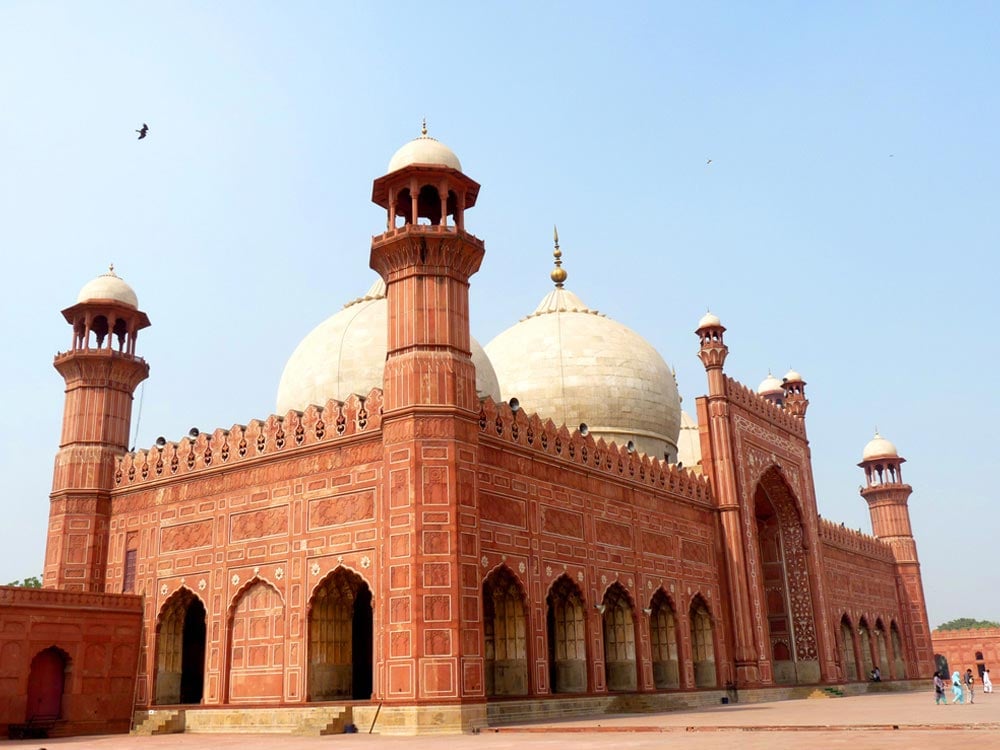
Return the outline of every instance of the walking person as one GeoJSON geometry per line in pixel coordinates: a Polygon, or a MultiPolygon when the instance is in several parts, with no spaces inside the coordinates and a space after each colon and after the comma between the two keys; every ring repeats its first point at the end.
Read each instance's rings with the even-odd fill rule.
{"type": "Polygon", "coordinates": [[[961,676],[957,670],[953,672],[951,677],[952,685],[953,703],[964,703],[964,697],[961,676]]]}
{"type": "Polygon", "coordinates": [[[974,703],[974,678],[973,673],[971,669],[967,669],[964,680],[966,686],[968,691],[969,697],[969,703],[972,704],[974,703]]]}
{"type": "Polygon", "coordinates": [[[933,681],[935,693],[935,704],[942,704],[947,705],[947,701],[944,688],[944,684],[939,671],[936,671],[933,676],[933,681]]]}
{"type": "Polygon", "coordinates": [[[982,679],[983,683],[983,693],[993,693],[993,688],[988,669],[985,669],[983,675],[982,679]]]}

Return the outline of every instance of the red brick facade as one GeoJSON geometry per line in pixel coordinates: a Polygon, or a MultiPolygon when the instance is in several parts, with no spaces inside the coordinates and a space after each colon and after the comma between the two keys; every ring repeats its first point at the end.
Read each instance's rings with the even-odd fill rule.
{"type": "Polygon", "coordinates": [[[503,695],[542,700],[557,693],[584,694],[842,682],[865,678],[867,664],[879,664],[886,680],[927,676],[933,670],[916,553],[906,516],[906,493],[894,485],[870,492],[895,507],[894,526],[875,526],[892,543],[846,530],[818,518],[806,430],[804,381],[789,382],[782,405],[769,402],[725,375],[724,327],[710,321],[698,329],[709,388],[697,404],[704,466],[700,475],[475,395],[475,371],[469,356],[468,284],[484,256],[484,243],[465,231],[464,212],[475,204],[479,186],[452,167],[415,165],[376,180],[373,199],[387,210],[387,230],[372,240],[371,264],[387,282],[389,341],[383,389],[126,454],[132,391],[149,370],[135,354],[134,335],[148,320],[136,309],[85,303],[66,311],[75,328],[74,349],[56,358],[69,386],[64,431],[56,468],[45,575],[46,587],[143,595],[143,634],[135,696],[137,708],[170,704],[289,704],[348,699],[379,701],[387,723],[404,732],[467,728],[485,717],[485,703],[503,695]],[[119,316],[125,347],[90,346],[91,322],[99,316],[119,316]]]}
{"type": "Polygon", "coordinates": [[[984,669],[990,670],[991,679],[1000,679],[1000,628],[983,628],[981,629],[949,630],[934,630],[931,635],[935,659],[942,669],[951,672],[971,669],[980,679],[984,669]],[[941,656],[947,663],[947,669],[940,661],[941,656]]]}

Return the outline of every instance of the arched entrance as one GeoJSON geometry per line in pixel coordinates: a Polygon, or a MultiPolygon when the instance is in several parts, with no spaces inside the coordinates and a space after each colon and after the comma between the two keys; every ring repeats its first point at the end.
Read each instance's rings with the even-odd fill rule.
{"type": "Polygon", "coordinates": [[[657,689],[674,689],[680,687],[676,619],[674,609],[668,597],[663,591],[659,590],[652,600],[650,607],[650,637],[652,656],[652,663],[654,683],[657,689]]]}
{"type": "Polygon", "coordinates": [[[891,675],[890,671],[892,666],[889,661],[887,638],[884,626],[882,620],[878,619],[875,626],[875,645],[877,656],[877,663],[875,664],[879,669],[882,680],[891,675]]]}
{"type": "Polygon", "coordinates": [[[812,598],[809,582],[809,566],[803,543],[803,527],[795,498],[777,467],[772,467],[761,477],[753,497],[762,576],[763,600],[768,628],[768,646],[775,682],[779,684],[809,684],[819,682],[820,674],[812,598]]]}
{"type": "Polygon", "coordinates": [[[893,621],[890,625],[890,632],[894,663],[893,677],[896,679],[907,679],[906,665],[902,641],[897,624],[893,621]]]}
{"type": "Polygon", "coordinates": [[[581,693],[587,691],[586,631],[582,596],[578,587],[568,576],[563,575],[553,583],[547,598],[547,628],[550,681],[552,693],[581,693]]]}
{"type": "Polygon", "coordinates": [[[483,585],[483,605],[484,619],[486,695],[528,695],[527,624],[525,614],[525,598],[523,590],[513,573],[505,566],[501,566],[487,577],[483,585]]]}
{"type": "Polygon", "coordinates": [[[206,610],[201,600],[186,588],[181,588],[171,596],[163,606],[156,630],[156,648],[157,654],[154,703],[160,705],[199,704],[203,697],[205,652],[206,644],[206,610]]]}
{"type": "Polygon", "coordinates": [[[603,606],[602,621],[603,629],[606,685],[609,691],[635,691],[637,686],[637,676],[635,638],[635,625],[632,604],[625,589],[619,583],[615,583],[607,591],[602,602],[603,606]]]}
{"type": "Polygon", "coordinates": [[[273,586],[256,577],[237,595],[229,610],[228,695],[231,703],[277,703],[283,699],[284,651],[284,605],[280,594],[273,586]]]}
{"type": "Polygon", "coordinates": [[[65,684],[65,678],[69,659],[67,654],[60,649],[53,646],[39,652],[31,661],[28,683],[25,721],[29,722],[42,717],[50,719],[60,718],[62,713],[62,700],[65,684]]]}
{"type": "Polygon", "coordinates": [[[700,596],[696,596],[692,602],[689,610],[690,638],[695,681],[695,687],[716,687],[718,682],[714,652],[714,638],[712,620],[706,603],[700,596]]]}
{"type": "Polygon", "coordinates": [[[863,679],[868,680],[874,667],[874,663],[872,651],[871,632],[866,619],[862,618],[859,623],[859,647],[861,655],[861,664],[863,675],[863,679]]]}
{"type": "Polygon", "coordinates": [[[324,701],[346,699],[369,700],[373,688],[372,667],[373,616],[372,609],[372,595],[368,586],[360,576],[343,568],[337,568],[321,582],[314,592],[309,611],[309,701],[324,701]]]}
{"type": "Polygon", "coordinates": [[[846,613],[841,620],[842,663],[844,671],[844,679],[847,681],[857,681],[858,677],[857,664],[855,654],[855,637],[853,627],[846,613]]]}

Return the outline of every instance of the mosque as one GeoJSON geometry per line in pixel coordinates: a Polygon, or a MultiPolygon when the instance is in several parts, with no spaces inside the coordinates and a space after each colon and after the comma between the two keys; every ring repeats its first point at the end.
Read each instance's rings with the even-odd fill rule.
{"type": "Polygon", "coordinates": [[[551,287],[525,317],[482,347],[469,333],[469,284],[485,256],[485,244],[465,228],[481,186],[465,174],[457,155],[425,131],[398,150],[373,186],[372,200],[386,211],[385,230],[372,238],[369,264],[380,280],[302,339],[280,377],[275,415],[128,452],[133,393],[150,368],[138,353],[138,333],[151,324],[132,288],[112,271],[88,282],[63,314],[72,331],[71,346],[53,362],[66,382],[64,419],[55,465],[42,590],[0,588],[0,728],[46,723],[65,732],[211,730],[213,720],[235,727],[241,715],[299,711],[296,721],[345,722],[394,734],[470,731],[508,718],[668,706],[678,699],[716,702],[729,697],[779,698],[831,687],[865,689],[876,666],[886,687],[931,676],[934,664],[919,565],[897,449],[878,434],[863,449],[861,463],[873,537],[819,517],[806,430],[806,382],[794,370],[751,389],[725,375],[726,327],[710,312],[694,326],[708,385],[693,417],[682,412],[674,375],[662,356],[636,332],[607,317],[568,289],[557,236],[551,287]]]}

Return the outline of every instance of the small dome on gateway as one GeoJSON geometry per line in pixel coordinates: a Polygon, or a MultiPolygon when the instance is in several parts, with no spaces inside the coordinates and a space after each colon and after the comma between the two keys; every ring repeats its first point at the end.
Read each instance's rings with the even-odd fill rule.
{"type": "Polygon", "coordinates": [[[769,372],[767,377],[762,381],[757,390],[758,395],[766,395],[770,394],[783,393],[783,388],[782,381],[777,378],[770,372],[769,372]]]}
{"type": "Polygon", "coordinates": [[[784,381],[790,383],[803,382],[803,378],[800,373],[794,370],[790,369],[784,376],[784,381]]]}
{"type": "Polygon", "coordinates": [[[698,330],[709,327],[717,327],[721,326],[721,322],[719,318],[709,311],[699,320],[698,326],[698,330]]]}
{"type": "Polygon", "coordinates": [[[138,309],[138,301],[136,293],[130,286],[114,273],[114,267],[112,263],[107,273],[101,275],[87,283],[78,294],[77,303],[81,303],[111,300],[138,309]]]}
{"type": "Polygon", "coordinates": [[[892,442],[880,436],[877,429],[873,439],[867,443],[863,451],[863,461],[873,460],[880,458],[898,458],[898,453],[896,448],[892,442]]]}
{"type": "Polygon", "coordinates": [[[462,166],[457,156],[450,148],[427,134],[426,120],[424,121],[421,135],[398,149],[389,162],[387,174],[394,172],[408,166],[417,164],[426,165],[439,165],[462,171],[462,166]]]}

